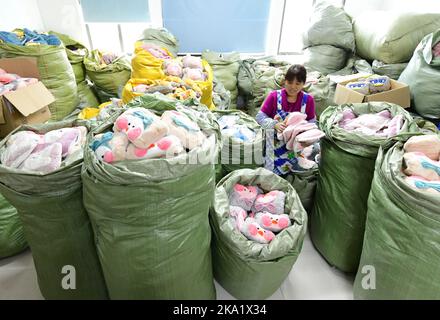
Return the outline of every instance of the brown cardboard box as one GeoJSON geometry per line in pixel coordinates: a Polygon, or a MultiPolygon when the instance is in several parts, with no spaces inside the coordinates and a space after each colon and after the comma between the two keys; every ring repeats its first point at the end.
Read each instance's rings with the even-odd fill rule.
{"type": "MultiPolygon", "coordinates": [[[[56,100],[46,87],[40,81],[21,89],[7,93],[0,97],[0,138],[4,137],[16,128],[22,124],[34,124],[43,123],[50,119],[51,114],[47,106],[56,100]]],[[[6,72],[20,75],[22,77],[28,77],[40,79],[36,58],[22,58],[0,59],[0,68],[4,69],[6,72]]]]}
{"type": "Polygon", "coordinates": [[[366,95],[361,94],[350,89],[344,86],[351,81],[355,81],[361,78],[366,75],[351,75],[345,78],[340,78],[337,85],[334,100],[336,104],[352,103],[356,103],[376,101],[389,102],[394,103],[403,107],[404,108],[410,108],[410,91],[409,86],[405,84],[392,79],[390,79],[391,83],[391,90],[383,92],[374,94],[366,95]]]}

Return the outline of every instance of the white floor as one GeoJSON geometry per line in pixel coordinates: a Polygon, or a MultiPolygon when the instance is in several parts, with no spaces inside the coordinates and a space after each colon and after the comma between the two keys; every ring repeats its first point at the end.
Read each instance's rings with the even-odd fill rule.
{"type": "MultiPolygon", "coordinates": [[[[288,277],[277,292],[268,299],[285,300],[303,300],[307,299],[316,300],[322,300],[333,299],[337,300],[352,299],[352,289],[354,276],[345,274],[331,267],[320,255],[313,246],[308,235],[307,235],[300,255],[288,277]]],[[[38,287],[35,269],[30,251],[28,250],[23,253],[7,259],[0,260],[0,299],[30,299],[34,300],[43,299],[38,287]]],[[[221,286],[216,283],[217,295],[217,300],[234,299],[231,295],[224,290],[221,286]]]]}

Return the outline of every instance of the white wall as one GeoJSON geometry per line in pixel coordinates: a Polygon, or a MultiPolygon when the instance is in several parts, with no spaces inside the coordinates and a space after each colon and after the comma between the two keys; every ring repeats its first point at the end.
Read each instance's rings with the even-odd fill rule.
{"type": "Polygon", "coordinates": [[[38,31],[43,31],[44,27],[43,21],[40,14],[39,8],[37,4],[37,0],[16,0],[12,1],[1,1],[0,20],[0,31],[11,31],[16,28],[21,28],[26,27],[30,29],[34,29],[38,31]]]}

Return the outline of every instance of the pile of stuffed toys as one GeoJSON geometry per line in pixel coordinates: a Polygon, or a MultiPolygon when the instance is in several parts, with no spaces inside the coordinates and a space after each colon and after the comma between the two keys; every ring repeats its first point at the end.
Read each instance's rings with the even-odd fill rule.
{"type": "Polygon", "coordinates": [[[405,180],[411,186],[419,190],[440,195],[440,140],[438,136],[434,135],[425,135],[421,136],[413,136],[405,143],[404,148],[405,153],[403,157],[404,163],[403,173],[406,175],[405,180]]]}
{"type": "Polygon", "coordinates": [[[275,237],[275,235],[291,225],[290,217],[284,213],[285,200],[286,196],[284,192],[275,190],[264,194],[262,190],[255,186],[245,186],[240,184],[236,184],[233,189],[229,198],[230,206],[229,208],[230,220],[234,227],[248,239],[263,244],[269,244],[275,237]]]}
{"type": "Polygon", "coordinates": [[[256,134],[255,132],[240,121],[240,117],[237,115],[225,115],[220,117],[217,121],[219,123],[221,131],[223,136],[231,138],[234,142],[246,142],[248,143],[254,141],[256,134]]]}
{"type": "Polygon", "coordinates": [[[86,141],[87,128],[80,126],[78,127],[64,128],[50,131],[45,134],[38,134],[32,131],[20,131],[14,134],[10,137],[1,151],[1,165],[11,168],[42,174],[48,174],[83,157],[83,147],[86,141]]]}
{"type": "Polygon", "coordinates": [[[189,55],[187,55],[182,58],[177,58],[173,59],[165,60],[162,67],[166,75],[178,77],[184,80],[189,79],[193,81],[205,81],[208,77],[208,75],[204,69],[201,58],[189,55]]]}
{"type": "Polygon", "coordinates": [[[19,89],[38,82],[38,79],[34,78],[22,78],[19,76],[15,74],[11,74],[0,68],[0,96],[5,94],[11,91],[15,91],[19,89]]]}
{"type": "Polygon", "coordinates": [[[358,81],[349,82],[346,87],[361,94],[366,95],[387,91],[391,89],[391,85],[390,78],[384,75],[371,75],[371,76],[357,80],[358,81]]]}
{"type": "Polygon", "coordinates": [[[207,138],[195,121],[192,121],[185,113],[173,110],[165,111],[160,118],[152,112],[144,108],[131,108],[126,111],[117,118],[113,126],[113,132],[108,132],[101,134],[95,136],[90,146],[98,159],[107,163],[113,163],[118,161],[129,160],[161,158],[169,158],[174,157],[184,152],[192,150],[202,145],[207,138]]]}
{"type": "Polygon", "coordinates": [[[397,115],[393,117],[388,109],[375,114],[363,114],[358,116],[349,108],[345,108],[342,113],[341,118],[338,124],[342,128],[347,131],[359,133],[370,136],[374,136],[388,138],[395,136],[401,131],[403,125],[404,119],[402,115],[397,115]]]}

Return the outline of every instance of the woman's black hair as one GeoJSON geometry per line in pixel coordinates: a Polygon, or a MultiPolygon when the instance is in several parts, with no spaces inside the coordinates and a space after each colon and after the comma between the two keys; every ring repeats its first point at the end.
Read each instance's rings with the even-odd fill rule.
{"type": "Polygon", "coordinates": [[[286,73],[285,78],[285,80],[290,82],[295,80],[295,78],[298,82],[302,82],[304,83],[306,82],[307,72],[304,66],[302,65],[296,64],[291,66],[290,66],[286,73]]]}

